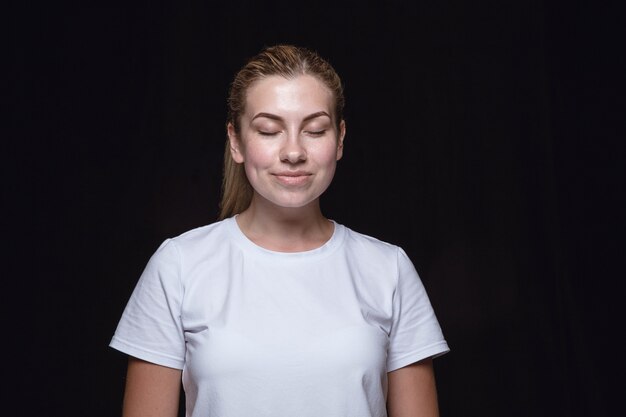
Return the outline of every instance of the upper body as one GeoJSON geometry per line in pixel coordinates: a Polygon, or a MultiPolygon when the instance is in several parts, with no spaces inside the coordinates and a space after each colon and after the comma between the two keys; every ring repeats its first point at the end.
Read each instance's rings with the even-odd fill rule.
{"type": "Polygon", "coordinates": [[[133,294],[111,343],[116,348],[135,357],[159,365],[182,370],[189,416],[338,416],[381,417],[386,415],[387,373],[427,358],[445,353],[448,349],[424,288],[411,262],[401,248],[355,232],[335,221],[332,237],[319,248],[301,252],[280,252],[264,249],[248,239],[232,217],[220,222],[193,230],[163,243],[150,260],[133,294]]]}
{"type": "Polygon", "coordinates": [[[438,416],[437,398],[431,358],[448,350],[423,286],[406,254],[398,247],[357,233],[326,218],[320,210],[320,197],[332,181],[338,160],[342,157],[346,129],[343,117],[343,90],[338,76],[328,63],[310,50],[288,46],[269,47],[253,58],[236,75],[230,89],[221,221],[166,241],[150,260],[124,313],[111,345],[130,355],[124,403],[124,417],[148,416],[171,417],[177,415],[180,383],[184,381],[188,416],[320,416],[438,416]]]}

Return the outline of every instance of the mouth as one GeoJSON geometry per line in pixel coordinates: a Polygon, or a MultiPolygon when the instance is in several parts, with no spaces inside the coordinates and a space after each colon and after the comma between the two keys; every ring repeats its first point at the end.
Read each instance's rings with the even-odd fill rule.
{"type": "Polygon", "coordinates": [[[283,172],[279,172],[271,174],[280,182],[285,185],[290,185],[292,186],[297,185],[301,185],[307,182],[311,178],[312,174],[308,172],[300,171],[287,171],[283,172]]]}

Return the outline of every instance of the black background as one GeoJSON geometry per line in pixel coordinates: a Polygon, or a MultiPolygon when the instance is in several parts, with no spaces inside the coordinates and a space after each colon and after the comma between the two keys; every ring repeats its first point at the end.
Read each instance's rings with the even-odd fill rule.
{"type": "Polygon", "coordinates": [[[150,255],[164,239],[216,220],[224,139],[225,101],[229,80],[246,59],[266,45],[284,41],[313,48],[331,61],[345,81],[347,133],[344,158],[322,204],[326,215],[354,229],[402,246],[413,260],[427,288],[452,351],[435,362],[442,416],[619,416],[624,372],[623,348],[624,210],[624,90],[620,84],[625,69],[621,15],[611,4],[529,1],[384,2],[324,3],[238,1],[229,3],[33,3],[5,6],[6,77],[2,175],[2,226],[5,245],[3,308],[6,383],[16,415],[111,416],[120,414],[126,358],[107,346],[132,289],[150,255]]]}

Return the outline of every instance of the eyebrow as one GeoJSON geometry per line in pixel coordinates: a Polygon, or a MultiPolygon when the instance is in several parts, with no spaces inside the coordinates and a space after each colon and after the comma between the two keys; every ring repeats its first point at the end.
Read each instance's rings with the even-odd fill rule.
{"type": "MultiPolygon", "coordinates": [[[[262,112],[260,112],[253,117],[252,120],[254,120],[261,117],[268,118],[273,120],[282,121],[283,119],[279,116],[274,114],[262,112]]],[[[303,119],[303,121],[307,121],[315,118],[323,116],[327,116],[328,118],[332,119],[330,115],[326,112],[324,111],[320,111],[311,114],[307,116],[303,119]]]]}

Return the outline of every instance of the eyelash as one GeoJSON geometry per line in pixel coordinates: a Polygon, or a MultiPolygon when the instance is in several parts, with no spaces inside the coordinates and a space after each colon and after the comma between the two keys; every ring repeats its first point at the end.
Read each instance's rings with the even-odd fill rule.
{"type": "MultiPolygon", "coordinates": [[[[318,131],[307,131],[303,132],[305,133],[312,136],[323,136],[326,132],[326,130],[322,130],[318,131]]],[[[280,132],[271,132],[259,131],[258,133],[262,136],[273,136],[279,133],[280,132]]]]}

